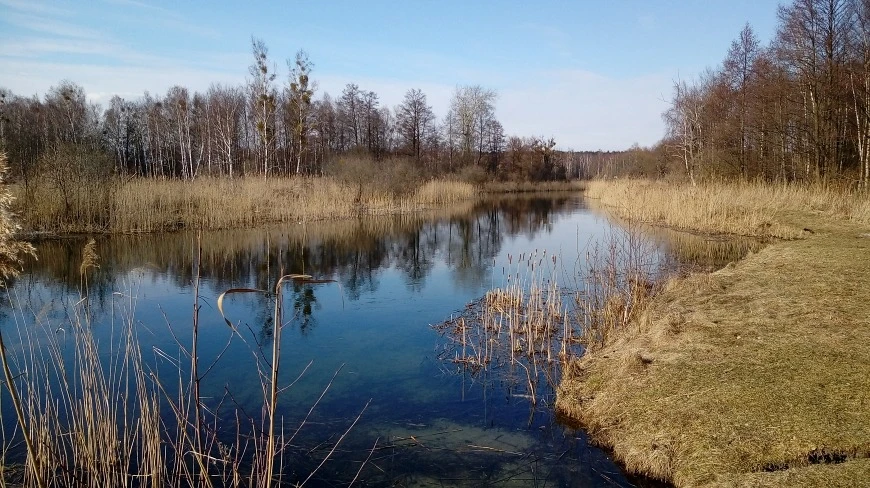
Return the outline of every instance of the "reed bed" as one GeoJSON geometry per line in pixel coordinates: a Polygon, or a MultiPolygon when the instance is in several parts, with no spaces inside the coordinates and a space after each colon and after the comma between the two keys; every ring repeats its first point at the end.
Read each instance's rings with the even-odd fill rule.
{"type": "Polygon", "coordinates": [[[792,239],[805,237],[812,229],[806,230],[810,225],[792,217],[802,213],[818,214],[859,223],[870,223],[870,194],[827,185],[774,184],[759,182],[709,182],[693,186],[687,183],[668,183],[643,180],[590,181],[587,191],[589,197],[598,200],[622,218],[706,233],[724,233],[748,236],[792,239]]]}
{"type": "Polygon", "coordinates": [[[184,228],[215,229],[246,227],[267,223],[311,221],[399,213],[409,213],[474,199],[477,193],[471,184],[450,180],[432,180],[400,194],[353,184],[327,177],[250,178],[199,178],[194,181],[138,179],[115,183],[106,204],[94,205],[84,197],[69,202],[47,185],[42,186],[23,204],[22,213],[25,230],[61,233],[72,232],[157,232],[184,228]]]}
{"type": "Polygon", "coordinates": [[[611,343],[614,339],[637,325],[638,319],[650,305],[652,298],[660,292],[666,281],[680,271],[678,265],[665,256],[660,255],[654,242],[635,227],[630,227],[626,230],[610,228],[602,239],[588,246],[582,261],[577,263],[579,270],[576,274],[575,312],[582,322],[583,341],[588,351],[599,349],[611,343]]]}
{"type": "Polygon", "coordinates": [[[541,380],[554,388],[558,385],[563,366],[580,357],[587,351],[601,349],[634,324],[667,280],[677,269],[671,261],[660,258],[653,242],[634,229],[625,230],[611,228],[602,240],[592,243],[574,265],[573,284],[567,287],[559,285],[559,276],[565,276],[564,267],[558,256],[550,254],[545,250],[508,257],[508,266],[502,270],[503,286],[488,291],[482,299],[469,305],[463,313],[434,327],[449,339],[440,355],[442,360],[459,365],[473,373],[508,367],[513,380],[519,379],[533,405],[538,402],[541,380]]]}
{"type": "Polygon", "coordinates": [[[554,387],[558,382],[558,363],[577,347],[579,332],[575,330],[576,324],[563,301],[564,290],[558,285],[559,259],[543,250],[519,255],[516,260],[510,255],[508,267],[502,270],[505,287],[492,289],[479,301],[470,305],[462,314],[434,327],[450,339],[439,355],[444,360],[459,365],[475,374],[494,369],[509,369],[509,379],[516,382],[534,406],[539,399],[539,383],[543,380],[554,387]]]}

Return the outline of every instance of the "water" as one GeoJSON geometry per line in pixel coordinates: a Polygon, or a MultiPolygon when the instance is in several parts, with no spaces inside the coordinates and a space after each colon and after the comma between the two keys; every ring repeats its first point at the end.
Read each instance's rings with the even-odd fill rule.
{"type": "MultiPolygon", "coordinates": [[[[546,380],[532,393],[516,371],[467,371],[441,354],[450,341],[431,326],[458,314],[490,288],[503,285],[505,269],[511,269],[520,254],[557,255],[553,278],[570,287],[586,247],[614,231],[607,219],[590,211],[580,197],[500,199],[430,215],[288,225],[261,229],[206,232],[201,237],[200,298],[200,366],[203,401],[219,420],[220,435],[231,441],[238,409],[258,419],[263,393],[256,369],[271,352],[274,282],[282,270],[337,281],[329,284],[292,284],[285,287],[281,371],[282,385],[298,380],[279,397],[285,431],[297,433],[289,447],[285,481],[301,481],[318,466],[357,417],[357,422],[308,484],[345,487],[357,474],[359,486],[632,486],[607,454],[589,445],[583,432],[561,425],[553,413],[554,392],[546,380]],[[235,287],[264,291],[228,294],[223,305],[227,318],[238,331],[235,335],[217,309],[217,297],[235,287]]],[[[39,243],[38,257],[9,291],[0,318],[5,335],[32,329],[51,331],[70,357],[73,353],[69,317],[79,313],[102,345],[112,343],[119,317],[133,316],[145,359],[168,387],[190,377],[178,344],[190,344],[198,243],[194,233],[97,238],[98,267],[81,276],[80,267],[83,238],[39,243]]],[[[661,256],[674,254],[672,240],[651,234],[661,256]]],[[[15,417],[3,401],[3,426],[12,427],[15,417]]],[[[11,353],[20,355],[23,346],[12,342],[11,353]]],[[[557,371],[543,376],[557,382],[557,371]]]]}

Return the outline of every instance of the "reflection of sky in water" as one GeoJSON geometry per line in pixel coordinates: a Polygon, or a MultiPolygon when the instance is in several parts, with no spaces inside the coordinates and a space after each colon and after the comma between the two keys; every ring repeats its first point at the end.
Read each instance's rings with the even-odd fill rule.
{"type": "MultiPolygon", "coordinates": [[[[532,411],[526,399],[511,396],[503,379],[451,375],[436,355],[443,338],[431,329],[493,286],[503,285],[502,269],[512,269],[521,254],[559,255],[562,283],[570,286],[577,256],[610,226],[606,220],[587,211],[578,198],[508,200],[479,206],[474,213],[427,219],[399,218],[308,226],[204,233],[201,291],[201,371],[225,351],[202,383],[204,397],[220,398],[226,389],[243,405],[254,406],[263,400],[254,357],[257,342],[268,355],[271,300],[262,293],[227,296],[224,310],[248,343],[233,336],[215,307],[218,294],[232,287],[266,288],[282,269],[335,279],[341,284],[286,286],[284,303],[288,319],[297,310],[282,336],[282,379],[288,384],[314,359],[312,367],[280,400],[287,424],[295,428],[337,370],[344,366],[294,444],[313,446],[343,431],[369,399],[373,401],[321,480],[349,481],[377,438],[383,443],[413,435],[420,443],[396,442],[388,449],[390,460],[377,455],[363,475],[376,484],[423,484],[438,479],[487,479],[496,484],[528,484],[531,466],[555,485],[590,486],[608,484],[601,475],[626,483],[602,453],[585,445],[582,435],[559,427],[545,404],[532,411]],[[471,449],[470,445],[491,447],[496,450],[471,449]]],[[[187,344],[191,336],[195,235],[179,233],[170,235],[106,238],[97,242],[101,266],[88,281],[95,336],[106,342],[112,333],[111,320],[121,318],[135,296],[135,319],[146,362],[155,364],[164,382],[177,384],[178,373],[167,358],[180,356],[173,335],[187,344]]],[[[81,241],[46,242],[39,246],[40,258],[10,292],[28,318],[38,316],[47,330],[63,326],[65,315],[79,298],[81,241]]],[[[320,462],[318,451],[295,459],[299,466],[320,462]]],[[[16,327],[5,310],[3,328],[16,327]]],[[[233,412],[226,408],[219,415],[232,420],[233,412]]]]}

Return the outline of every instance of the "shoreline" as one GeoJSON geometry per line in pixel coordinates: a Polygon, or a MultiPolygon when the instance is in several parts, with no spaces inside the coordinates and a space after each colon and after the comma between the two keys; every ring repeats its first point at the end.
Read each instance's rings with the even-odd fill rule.
{"type": "Polygon", "coordinates": [[[20,207],[16,210],[23,224],[19,237],[27,240],[52,239],[91,234],[110,235],[123,235],[199,229],[204,230],[239,229],[281,223],[305,223],[387,215],[406,215],[445,209],[501,195],[527,196],[536,193],[583,192],[584,182],[537,182],[472,184],[451,179],[435,179],[424,182],[400,194],[340,181],[334,178],[291,177],[266,180],[259,178],[203,178],[195,181],[135,179],[121,183],[105,195],[79,195],[67,202],[56,195],[37,199],[35,204],[27,206],[21,187],[15,190],[20,207]]]}
{"type": "Polygon", "coordinates": [[[627,471],[682,486],[856,486],[870,478],[870,312],[870,238],[863,238],[870,224],[786,207],[766,229],[812,228],[813,232],[791,240],[779,240],[716,272],[695,274],[668,282],[641,317],[614,340],[573,362],[567,369],[557,397],[556,410],[583,426],[595,441],[610,449],[627,471]]]}

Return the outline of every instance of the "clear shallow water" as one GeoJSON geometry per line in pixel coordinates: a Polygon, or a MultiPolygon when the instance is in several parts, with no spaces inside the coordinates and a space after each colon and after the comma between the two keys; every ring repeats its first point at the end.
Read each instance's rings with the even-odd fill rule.
{"type": "MultiPolygon", "coordinates": [[[[528,390],[517,376],[497,371],[472,374],[438,357],[448,340],[431,327],[455,315],[494,286],[504,285],[504,269],[512,269],[519,255],[535,252],[558,256],[556,279],[570,287],[579,258],[587,247],[608,234],[611,223],[588,210],[580,197],[500,199],[434,215],[292,225],[251,230],[202,233],[200,340],[201,371],[213,365],[202,382],[202,395],[227,427],[223,434],[231,438],[236,421],[231,403],[258,409],[263,400],[255,358],[259,348],[271,349],[272,303],[268,293],[228,295],[224,304],[226,315],[242,333],[234,337],[216,308],[217,296],[231,288],[271,289],[281,270],[337,280],[337,284],[287,286],[284,303],[289,322],[282,332],[282,383],[289,384],[310,364],[304,375],[279,398],[286,430],[295,431],[328,384],[328,390],[294,439],[285,481],[303,480],[362,411],[359,421],[309,485],[346,486],[363,464],[357,482],[361,486],[631,486],[620,470],[602,451],[588,445],[584,433],[562,426],[552,413],[553,393],[545,384],[535,392],[537,405],[530,404],[528,390]]],[[[8,293],[19,309],[12,311],[3,299],[2,326],[7,331],[38,324],[71,344],[70,332],[61,330],[86,288],[91,327],[98,340],[108,344],[113,335],[112,320],[132,309],[144,356],[164,380],[180,376],[171,359],[179,356],[176,339],[187,344],[191,334],[197,240],[194,232],[159,235],[104,237],[96,242],[101,265],[83,283],[79,270],[84,239],[39,243],[38,258],[8,293]]],[[[2,403],[4,424],[14,421],[7,401],[2,403]]],[[[667,255],[672,241],[653,236],[667,255]]]]}

